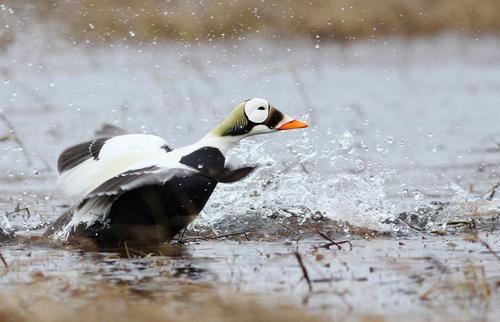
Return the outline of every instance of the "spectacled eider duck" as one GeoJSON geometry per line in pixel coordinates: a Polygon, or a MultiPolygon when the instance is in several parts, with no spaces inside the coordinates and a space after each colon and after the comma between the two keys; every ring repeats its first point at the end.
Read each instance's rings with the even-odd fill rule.
{"type": "Polygon", "coordinates": [[[253,135],[306,127],[306,123],[294,119],[282,113],[263,99],[253,98],[240,103],[229,116],[198,142],[175,150],[170,149],[165,140],[157,136],[141,134],[128,134],[100,138],[68,148],[59,156],[58,163],[59,180],[65,193],[82,201],[58,218],[47,230],[44,236],[65,241],[81,238],[89,238],[102,246],[116,246],[124,241],[145,244],[158,243],[170,239],[188,225],[202,210],[218,182],[228,183],[240,180],[252,171],[254,167],[245,167],[234,169],[225,166],[225,154],[243,138],[253,135]]]}

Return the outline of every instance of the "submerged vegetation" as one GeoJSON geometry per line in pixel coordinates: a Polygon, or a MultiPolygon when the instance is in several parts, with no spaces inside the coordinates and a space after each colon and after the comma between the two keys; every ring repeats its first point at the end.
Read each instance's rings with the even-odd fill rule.
{"type": "Polygon", "coordinates": [[[151,1],[135,0],[126,1],[116,0],[85,0],[69,1],[59,0],[23,1],[7,0],[2,15],[14,14],[13,25],[19,24],[23,26],[31,24],[30,18],[32,14],[42,20],[51,24],[54,30],[62,31],[69,39],[80,40],[156,41],[164,39],[172,39],[192,41],[225,39],[238,40],[250,35],[259,35],[267,38],[303,36],[317,41],[334,40],[347,40],[385,36],[403,36],[430,35],[445,31],[461,32],[477,36],[500,32],[500,2],[493,0],[476,1],[472,0],[387,0],[383,1],[361,0],[275,1],[228,0],[210,1],[155,0],[151,1]],[[12,8],[16,13],[10,13],[5,8],[12,8]],[[20,15],[27,18],[19,20],[20,15]]]}

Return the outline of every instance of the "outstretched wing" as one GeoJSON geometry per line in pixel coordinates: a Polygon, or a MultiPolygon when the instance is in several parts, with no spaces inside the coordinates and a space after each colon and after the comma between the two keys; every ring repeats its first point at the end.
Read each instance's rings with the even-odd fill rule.
{"type": "Polygon", "coordinates": [[[110,139],[110,137],[102,137],[70,147],[63,151],[60,155],[57,162],[57,169],[60,174],[73,168],[77,166],[83,162],[90,159],[98,160],[99,154],[106,141],[110,139]]]}
{"type": "Polygon", "coordinates": [[[109,137],[105,137],[99,138],[73,146],[63,151],[58,160],[58,171],[60,176],[59,180],[65,193],[70,196],[81,198],[107,180],[129,169],[135,164],[151,160],[151,164],[166,157],[167,153],[171,151],[165,140],[157,136],[141,134],[128,134],[109,137]]]}
{"type": "Polygon", "coordinates": [[[168,152],[172,151],[165,141],[159,137],[153,135],[133,134],[125,134],[127,135],[109,136],[101,137],[85,142],[73,146],[64,150],[60,155],[58,159],[57,166],[58,171],[60,174],[77,166],[87,160],[92,159],[96,161],[99,160],[103,147],[107,150],[116,150],[115,152],[126,152],[128,148],[133,148],[138,142],[139,138],[146,148],[155,150],[160,149],[164,152],[168,152]]]}
{"type": "Polygon", "coordinates": [[[78,207],[72,209],[70,213],[63,215],[47,233],[57,239],[66,240],[74,229],[82,225],[88,227],[97,222],[105,222],[107,216],[114,201],[126,192],[146,186],[159,186],[163,185],[174,177],[203,176],[221,182],[228,183],[238,181],[245,177],[253,171],[255,167],[250,166],[234,169],[227,167],[219,171],[206,173],[179,163],[169,162],[170,163],[163,162],[162,166],[155,165],[132,170],[126,171],[104,182],[87,195],[82,201],[78,207]]]}
{"type": "Polygon", "coordinates": [[[178,163],[172,163],[167,166],[159,166],[155,165],[138,169],[127,171],[106,181],[90,193],[89,193],[85,200],[97,197],[108,196],[118,196],[126,192],[140,187],[154,185],[162,185],[171,179],[175,177],[202,176],[223,183],[230,183],[238,181],[250,174],[256,168],[252,166],[248,166],[234,169],[227,167],[219,171],[214,171],[206,172],[178,163]]]}

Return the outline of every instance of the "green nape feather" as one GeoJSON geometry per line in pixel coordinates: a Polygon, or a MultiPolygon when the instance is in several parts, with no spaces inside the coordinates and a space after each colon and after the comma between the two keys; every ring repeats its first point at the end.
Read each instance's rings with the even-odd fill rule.
{"type": "Polygon", "coordinates": [[[249,132],[251,129],[250,125],[244,111],[245,101],[236,107],[228,116],[211,131],[212,134],[219,136],[236,136],[243,135],[249,132]]]}

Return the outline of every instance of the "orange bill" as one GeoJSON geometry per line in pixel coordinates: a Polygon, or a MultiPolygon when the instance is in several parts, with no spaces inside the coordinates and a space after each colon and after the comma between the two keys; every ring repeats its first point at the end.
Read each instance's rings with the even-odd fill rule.
{"type": "Polygon", "coordinates": [[[308,126],[308,124],[304,122],[297,120],[292,120],[280,126],[277,130],[286,130],[303,128],[307,128],[308,126]]]}

